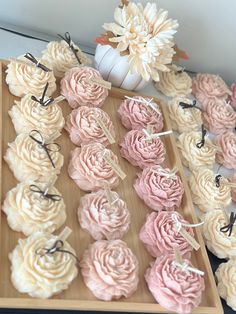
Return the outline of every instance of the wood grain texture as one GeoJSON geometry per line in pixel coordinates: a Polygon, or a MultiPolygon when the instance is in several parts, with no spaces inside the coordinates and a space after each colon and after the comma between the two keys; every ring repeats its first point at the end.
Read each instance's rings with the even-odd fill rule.
{"type": "MultiPolygon", "coordinates": [[[[19,238],[24,238],[23,234],[12,231],[8,226],[5,215],[1,212],[0,234],[1,238],[0,255],[0,307],[55,309],[71,309],[117,311],[168,313],[170,312],[157,304],[148,289],[143,276],[152,258],[147,252],[139,239],[139,230],[144,223],[146,215],[152,211],[138,198],[133,188],[133,184],[139,169],[131,165],[120,156],[118,143],[127,131],[121,124],[117,113],[117,109],[124,95],[136,95],[134,93],[112,88],[103,108],[110,116],[114,124],[116,132],[116,143],[108,147],[119,157],[121,167],[127,175],[126,179],[120,183],[116,190],[127,203],[131,216],[131,227],[123,239],[127,243],[139,260],[140,268],[140,281],[138,289],[134,295],[128,299],[123,298],[117,301],[109,302],[97,301],[84,284],[80,273],[66,291],[48,300],[41,300],[30,298],[24,294],[20,294],[12,285],[10,279],[10,266],[8,255],[16,245],[19,238]]],[[[79,260],[84,251],[93,240],[86,232],[81,229],[77,219],[77,210],[80,198],[84,194],[68,176],[67,169],[70,152],[75,146],[70,141],[65,130],[57,141],[61,146],[65,161],[56,186],[63,195],[67,210],[67,219],[66,224],[74,231],[68,240],[77,253],[79,260]]],[[[210,313],[219,314],[223,312],[200,230],[196,228],[195,233],[197,241],[201,244],[201,249],[193,254],[192,259],[194,266],[204,271],[206,287],[201,305],[195,309],[193,313],[210,313]]],[[[5,72],[6,66],[3,62],[0,69],[1,86],[0,91],[1,150],[2,157],[5,153],[8,143],[14,141],[16,135],[8,112],[17,97],[11,95],[5,82],[5,72]]],[[[198,221],[192,202],[190,193],[176,146],[174,136],[172,135],[163,138],[167,151],[165,164],[171,168],[176,165],[185,187],[185,192],[181,206],[179,210],[190,223],[194,223],[198,221]]],[[[2,203],[8,190],[14,187],[17,183],[7,165],[1,158],[1,201],[2,203]]],[[[165,121],[164,130],[170,130],[171,126],[166,109],[165,104],[156,99],[161,107],[165,121]]],[[[59,103],[66,117],[71,110],[66,101],[59,103]]],[[[55,95],[59,94],[58,90],[55,95]]]]}

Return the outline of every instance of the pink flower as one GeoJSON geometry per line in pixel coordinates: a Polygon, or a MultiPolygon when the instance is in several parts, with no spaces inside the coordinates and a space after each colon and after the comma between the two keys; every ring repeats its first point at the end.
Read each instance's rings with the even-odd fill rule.
{"type": "Polygon", "coordinates": [[[182,182],[178,175],[174,175],[169,177],[162,172],[169,174],[169,168],[164,169],[160,166],[151,166],[153,167],[146,168],[140,173],[139,173],[134,185],[135,190],[139,197],[151,208],[156,211],[167,210],[172,211],[179,207],[181,203],[184,192],[184,187],[182,182]]]}
{"type": "MultiPolygon", "coordinates": [[[[156,300],[159,304],[170,311],[184,314],[188,314],[192,312],[192,310],[200,304],[202,299],[202,292],[205,288],[204,279],[200,275],[193,272],[188,271],[184,271],[177,267],[173,263],[174,259],[174,255],[167,255],[156,259],[147,270],[145,276],[146,281],[148,285],[149,289],[156,300]]],[[[187,260],[184,260],[188,265],[192,267],[191,263],[187,260]]]]}
{"type": "Polygon", "coordinates": [[[90,67],[74,67],[66,72],[64,77],[61,81],[61,93],[67,100],[69,104],[72,108],[76,108],[83,105],[93,107],[101,107],[108,95],[108,92],[106,88],[88,82],[89,79],[94,77],[103,79],[98,71],[90,67]]]}
{"type": "Polygon", "coordinates": [[[114,127],[110,118],[108,114],[102,110],[98,108],[91,108],[86,106],[82,106],[73,110],[67,118],[65,128],[69,133],[70,138],[73,143],[78,146],[82,144],[87,144],[93,142],[97,142],[101,143],[106,147],[109,143],[109,142],[102,129],[99,125],[96,119],[96,116],[103,121],[103,122],[113,137],[115,137],[115,132],[114,127]]]}
{"type": "Polygon", "coordinates": [[[232,93],[231,98],[231,103],[230,103],[233,108],[236,109],[236,83],[235,83],[231,85],[231,89],[232,93]]]}
{"type": "Polygon", "coordinates": [[[119,196],[116,192],[112,191],[111,190],[112,206],[109,202],[105,190],[99,190],[99,191],[92,193],[84,195],[80,200],[80,204],[78,210],[78,216],[81,227],[91,234],[94,239],[96,240],[109,239],[107,240],[123,238],[121,237],[128,231],[130,223],[130,215],[126,204],[119,196]]]}
{"type": "Polygon", "coordinates": [[[236,113],[229,104],[228,104],[224,101],[216,99],[210,99],[205,102],[205,109],[202,114],[203,122],[206,128],[211,132],[216,134],[220,134],[222,133],[228,129],[234,129],[236,125],[236,113]]]}
{"type": "MultiPolygon", "coordinates": [[[[103,157],[105,151],[105,147],[99,143],[85,144],[81,148],[77,147],[71,153],[71,158],[69,163],[68,170],[69,175],[82,190],[87,191],[94,191],[104,187],[105,184],[107,184],[111,187],[118,187],[119,179],[117,175],[111,166],[103,157]]],[[[118,165],[118,159],[116,155],[110,150],[106,149],[106,153],[108,157],[112,159],[118,165]]]]}
{"type": "Polygon", "coordinates": [[[118,299],[123,296],[127,298],[131,296],[136,290],[139,282],[138,271],[138,260],[129,248],[128,248],[126,243],[120,240],[113,240],[109,241],[101,240],[94,243],[86,250],[80,263],[81,271],[85,284],[97,298],[106,301],[110,301],[113,299],[118,299]]]}
{"type": "MultiPolygon", "coordinates": [[[[143,102],[127,99],[125,99],[120,105],[118,109],[118,114],[120,115],[121,121],[125,128],[129,129],[133,129],[142,130],[143,128],[147,129],[147,126],[153,127],[153,132],[160,132],[163,128],[163,117],[161,112],[157,104],[153,102],[151,104],[156,110],[154,111],[143,102]]],[[[142,98],[137,96],[136,99],[139,100],[142,98]]]]}
{"type": "MultiPolygon", "coordinates": [[[[176,229],[176,224],[173,218],[172,219],[173,212],[162,211],[160,212],[153,212],[147,216],[146,222],[141,229],[139,235],[140,239],[144,244],[149,253],[154,257],[158,257],[162,255],[167,255],[173,253],[173,247],[177,245],[181,253],[181,254],[187,258],[190,258],[192,249],[190,245],[182,236],[176,229]]],[[[179,213],[175,212],[177,219],[182,223],[188,223],[179,213]]],[[[184,228],[193,238],[194,234],[192,228],[184,228]]]]}
{"type": "Polygon", "coordinates": [[[236,169],[236,135],[234,132],[230,131],[226,131],[226,132],[216,137],[215,142],[215,144],[219,146],[221,150],[216,153],[216,161],[224,166],[229,169],[236,169]]]}
{"type": "Polygon", "coordinates": [[[143,169],[150,166],[155,165],[159,165],[164,161],[166,152],[165,147],[162,141],[158,138],[154,139],[151,141],[146,141],[146,136],[142,131],[136,130],[132,130],[127,133],[123,139],[120,144],[121,148],[120,148],[121,156],[127,159],[132,165],[137,166],[143,169]]]}
{"type": "Polygon", "coordinates": [[[217,75],[209,74],[203,74],[199,73],[194,79],[193,77],[192,86],[192,93],[196,98],[196,99],[204,105],[206,101],[213,98],[214,99],[216,98],[222,100],[226,100],[231,93],[230,89],[228,87],[221,77],[217,75]]]}

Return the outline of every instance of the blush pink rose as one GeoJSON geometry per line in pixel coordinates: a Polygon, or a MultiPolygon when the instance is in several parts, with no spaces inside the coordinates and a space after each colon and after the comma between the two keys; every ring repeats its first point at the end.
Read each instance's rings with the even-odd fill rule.
{"type": "Polygon", "coordinates": [[[105,190],[99,190],[99,191],[92,193],[84,195],[80,200],[78,211],[78,217],[81,227],[91,234],[92,237],[96,240],[108,239],[109,240],[122,238],[124,234],[128,231],[130,224],[130,215],[126,204],[119,196],[116,192],[112,191],[110,192],[112,200],[111,205],[109,202],[105,190]]]}
{"type": "Polygon", "coordinates": [[[87,79],[92,78],[102,78],[98,71],[90,67],[75,67],[65,72],[65,76],[61,79],[61,93],[67,100],[69,104],[72,108],[76,108],[80,106],[101,107],[108,95],[108,90],[105,88],[88,82],[87,79]]]}
{"type": "Polygon", "coordinates": [[[231,90],[232,94],[230,99],[231,101],[230,103],[233,108],[236,109],[236,83],[235,83],[231,85],[231,90]]]}
{"type": "Polygon", "coordinates": [[[139,197],[144,201],[147,206],[156,211],[167,210],[172,211],[179,207],[181,203],[184,192],[184,187],[182,181],[178,175],[173,175],[172,177],[168,177],[163,174],[163,170],[166,173],[170,173],[168,168],[163,169],[161,166],[151,166],[153,167],[146,168],[139,174],[134,184],[134,188],[139,197]]]}
{"type": "Polygon", "coordinates": [[[228,129],[234,129],[236,125],[236,113],[229,104],[228,104],[224,101],[216,99],[211,99],[207,101],[206,102],[204,108],[205,106],[205,108],[202,114],[202,116],[203,122],[206,128],[211,132],[216,134],[220,134],[227,130],[228,129]]]}
{"type": "Polygon", "coordinates": [[[115,300],[121,298],[122,296],[126,298],[130,297],[137,289],[139,278],[138,274],[139,270],[138,265],[138,260],[129,248],[128,248],[126,243],[120,240],[109,240],[111,241],[101,240],[94,243],[86,250],[80,263],[81,271],[85,284],[95,296],[97,298],[101,300],[108,301],[115,300]]]}
{"type": "Polygon", "coordinates": [[[106,151],[107,156],[113,160],[118,165],[118,159],[116,155],[110,150],[106,149],[102,144],[98,143],[92,143],[90,144],[82,145],[81,148],[77,147],[71,152],[71,156],[68,168],[69,175],[82,190],[87,191],[94,191],[104,187],[104,185],[108,185],[112,188],[118,186],[119,182],[119,178],[111,166],[103,157],[103,156],[106,151]]]}
{"type": "MultiPolygon", "coordinates": [[[[147,216],[146,221],[140,231],[139,235],[140,239],[144,244],[149,253],[154,257],[158,257],[164,255],[172,254],[174,246],[178,246],[179,249],[182,255],[187,258],[190,258],[193,247],[187,242],[177,230],[176,223],[172,217],[173,213],[174,212],[162,211],[160,212],[153,212],[147,216]]],[[[179,213],[175,212],[176,218],[182,223],[188,223],[179,213]]],[[[192,237],[194,237],[194,233],[192,228],[184,228],[192,237]]]]}
{"type": "MultiPolygon", "coordinates": [[[[157,258],[155,262],[150,265],[145,274],[145,278],[149,289],[156,300],[161,306],[165,308],[169,311],[183,314],[187,314],[192,313],[193,309],[198,306],[201,302],[202,298],[202,293],[205,288],[204,279],[200,275],[193,272],[188,271],[184,271],[177,267],[173,263],[174,259],[174,255],[168,255],[157,258]]],[[[183,260],[191,267],[193,267],[191,263],[186,259],[183,260]]]]}
{"type": "Polygon", "coordinates": [[[102,120],[108,130],[113,137],[115,137],[115,132],[113,124],[108,114],[102,110],[98,108],[91,108],[86,106],[82,106],[73,110],[67,118],[65,128],[68,132],[71,140],[75,145],[79,146],[82,144],[87,144],[93,142],[97,142],[101,143],[105,146],[109,145],[109,142],[102,129],[96,120],[96,116],[97,117],[102,120]]]}
{"type": "MultiPolygon", "coordinates": [[[[153,110],[144,103],[139,102],[134,100],[126,99],[119,105],[118,112],[122,123],[126,129],[135,129],[140,130],[148,126],[152,127],[154,133],[160,132],[163,128],[163,117],[159,107],[155,102],[150,103],[156,108],[156,111],[153,110]]],[[[142,99],[138,96],[135,96],[136,99],[142,99]]]]}
{"type": "Polygon", "coordinates": [[[226,100],[231,93],[230,89],[228,87],[221,77],[217,75],[209,74],[204,73],[204,74],[199,73],[194,79],[193,77],[192,89],[192,93],[196,98],[196,99],[204,105],[206,101],[213,98],[214,99],[216,98],[222,100],[226,100]]]}
{"type": "Polygon", "coordinates": [[[226,132],[220,135],[215,138],[215,144],[219,146],[221,150],[216,153],[216,162],[223,165],[224,166],[229,169],[236,169],[236,135],[234,132],[230,131],[226,131],[226,132]]]}
{"type": "MultiPolygon", "coordinates": [[[[233,201],[236,202],[236,187],[232,187],[231,190],[231,196],[233,201]]],[[[230,182],[236,184],[236,173],[230,178],[230,182]]]]}
{"type": "Polygon", "coordinates": [[[120,147],[121,156],[128,160],[133,166],[137,166],[143,169],[150,166],[154,165],[158,165],[162,163],[165,159],[166,151],[165,147],[161,139],[157,138],[150,141],[145,141],[146,136],[143,131],[137,130],[132,130],[127,133],[123,139],[120,144],[121,148],[120,147]]]}

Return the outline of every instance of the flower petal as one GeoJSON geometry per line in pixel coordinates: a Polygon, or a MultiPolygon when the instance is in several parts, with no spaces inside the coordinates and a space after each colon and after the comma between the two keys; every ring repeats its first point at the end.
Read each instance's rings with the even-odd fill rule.
{"type": "Polygon", "coordinates": [[[116,35],[121,35],[123,34],[125,29],[122,27],[114,23],[105,23],[104,22],[103,27],[105,30],[113,32],[116,35]]]}

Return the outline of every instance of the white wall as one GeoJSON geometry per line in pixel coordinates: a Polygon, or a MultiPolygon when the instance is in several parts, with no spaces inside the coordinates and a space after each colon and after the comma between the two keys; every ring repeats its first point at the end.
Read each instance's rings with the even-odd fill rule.
{"type": "MultiPolygon", "coordinates": [[[[191,60],[185,63],[187,68],[194,71],[205,71],[220,74],[229,83],[236,81],[236,21],[235,17],[236,9],[236,0],[158,0],[158,6],[168,9],[172,18],[178,18],[180,25],[179,31],[176,37],[179,46],[187,51],[191,60]]],[[[78,41],[89,46],[94,46],[94,39],[102,30],[102,24],[113,20],[113,12],[115,7],[119,4],[119,0],[0,0],[0,21],[10,23],[44,33],[53,35],[67,31],[78,41]]],[[[144,3],[148,1],[140,1],[144,3]]]]}

